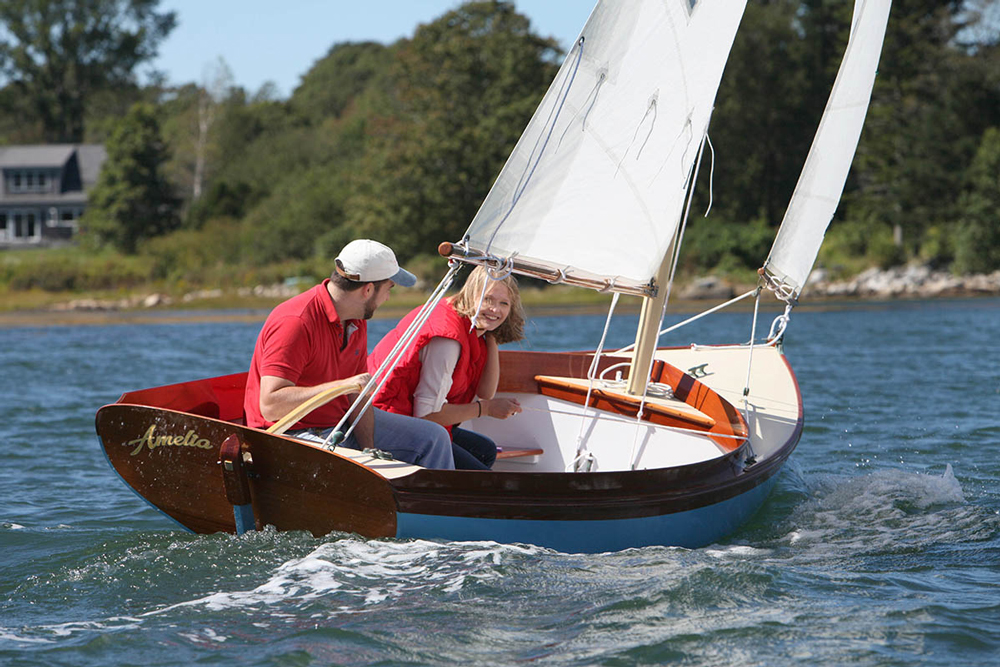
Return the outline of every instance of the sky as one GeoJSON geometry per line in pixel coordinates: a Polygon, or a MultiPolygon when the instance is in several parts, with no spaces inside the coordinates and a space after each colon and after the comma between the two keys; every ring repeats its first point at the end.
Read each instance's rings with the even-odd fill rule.
{"type": "MultiPolygon", "coordinates": [[[[166,74],[168,84],[206,83],[206,69],[222,58],[232,72],[235,84],[253,93],[268,81],[275,83],[279,97],[285,98],[297,87],[303,75],[338,42],[371,40],[388,44],[402,37],[412,36],[418,24],[430,22],[461,4],[460,0],[161,0],[160,10],[177,12],[177,26],[159,48],[159,55],[152,63],[153,68],[166,74]]],[[[518,11],[530,18],[532,28],[538,35],[554,37],[565,49],[577,37],[593,7],[595,0],[515,0],[518,11]]]]}

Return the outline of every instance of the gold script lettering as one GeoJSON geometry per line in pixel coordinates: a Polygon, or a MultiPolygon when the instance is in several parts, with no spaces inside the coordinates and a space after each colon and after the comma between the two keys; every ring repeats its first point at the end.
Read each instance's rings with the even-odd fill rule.
{"type": "Polygon", "coordinates": [[[156,424],[152,424],[147,430],[143,436],[125,443],[125,445],[136,447],[129,456],[134,456],[140,453],[145,445],[150,451],[163,446],[188,447],[194,447],[202,449],[211,449],[212,445],[208,439],[202,438],[191,429],[184,435],[155,435],[156,424]]]}

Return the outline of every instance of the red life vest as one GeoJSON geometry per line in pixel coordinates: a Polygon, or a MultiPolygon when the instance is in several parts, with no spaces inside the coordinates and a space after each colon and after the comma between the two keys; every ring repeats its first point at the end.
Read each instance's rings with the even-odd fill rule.
{"type": "MultiPolygon", "coordinates": [[[[470,403],[475,398],[479,382],[486,363],[486,343],[471,328],[471,319],[459,315],[448,300],[442,300],[435,308],[417,336],[415,343],[405,351],[373,403],[380,409],[409,416],[413,416],[413,396],[420,379],[421,363],[419,357],[420,350],[434,337],[445,337],[459,342],[461,350],[452,378],[452,385],[446,397],[447,402],[457,404],[470,403]]],[[[368,358],[368,371],[373,374],[388,355],[419,312],[419,308],[412,311],[391,331],[380,341],[368,358]]]]}

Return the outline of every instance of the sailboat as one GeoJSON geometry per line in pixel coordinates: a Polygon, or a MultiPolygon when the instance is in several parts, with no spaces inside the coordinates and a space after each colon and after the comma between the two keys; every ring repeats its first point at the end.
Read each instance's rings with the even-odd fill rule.
{"type": "Polygon", "coordinates": [[[524,412],[511,420],[474,420],[464,425],[491,437],[502,447],[493,471],[436,471],[390,459],[377,452],[303,442],[284,435],[284,429],[315,405],[306,405],[267,431],[245,427],[242,408],[246,372],[130,392],[97,412],[97,430],[111,466],[140,496],[185,528],[200,533],[275,529],[308,531],[318,536],[341,530],[372,538],[416,538],[530,543],[568,552],[599,552],[651,545],[704,546],[731,534],[761,507],[804,428],[802,395],[780,344],[840,197],[866,116],[891,0],[856,0],[849,42],[818,132],[756,289],[675,326],[679,326],[738,301],[773,294],[786,305],[766,336],[757,337],[755,308],[749,343],[658,348],[662,323],[716,94],[747,0],[600,0],[463,238],[442,244],[439,251],[449,259],[449,273],[423,309],[429,313],[459,268],[478,263],[498,277],[508,272],[610,293],[613,308],[620,294],[641,296],[643,305],[635,344],[624,349],[571,352],[502,351],[499,395],[517,398],[524,412]]]}

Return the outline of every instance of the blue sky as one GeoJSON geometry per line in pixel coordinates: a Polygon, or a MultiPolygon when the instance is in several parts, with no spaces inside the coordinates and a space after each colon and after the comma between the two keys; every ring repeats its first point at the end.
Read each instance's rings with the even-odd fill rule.
{"type": "MultiPolygon", "coordinates": [[[[337,42],[371,40],[387,43],[412,34],[418,24],[431,21],[460,4],[459,0],[162,0],[160,9],[177,12],[178,25],[161,46],[153,67],[166,73],[168,82],[174,84],[204,81],[205,68],[223,58],[233,74],[235,83],[254,93],[267,81],[275,82],[281,97],[287,97],[298,84],[301,76],[337,42]]],[[[577,37],[593,6],[595,0],[514,0],[518,10],[530,18],[535,33],[556,38],[565,47],[577,37]]]]}

